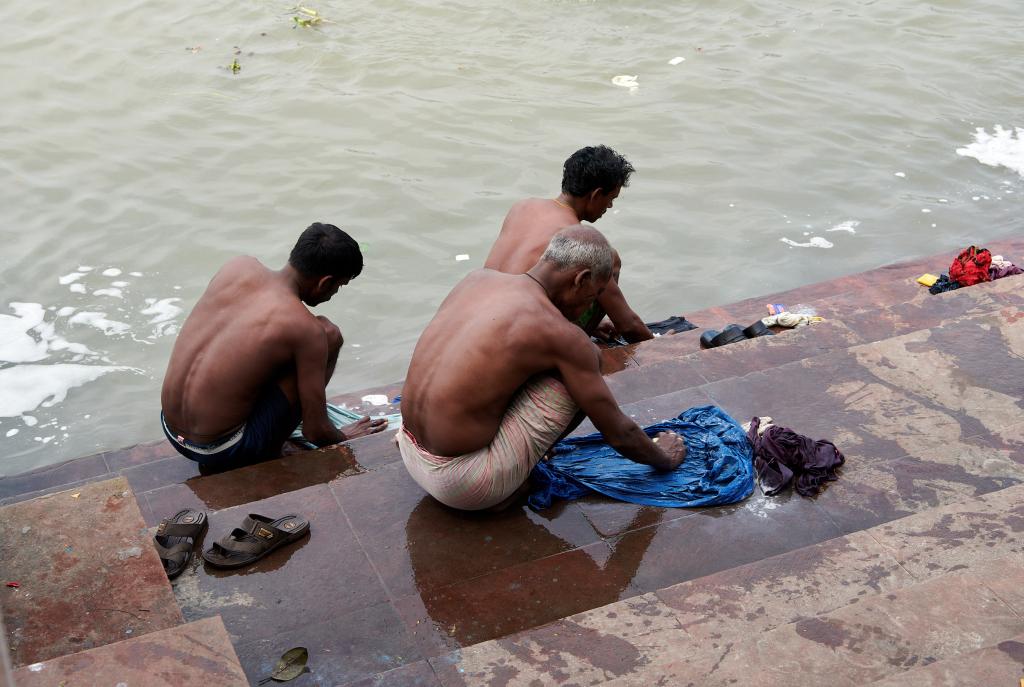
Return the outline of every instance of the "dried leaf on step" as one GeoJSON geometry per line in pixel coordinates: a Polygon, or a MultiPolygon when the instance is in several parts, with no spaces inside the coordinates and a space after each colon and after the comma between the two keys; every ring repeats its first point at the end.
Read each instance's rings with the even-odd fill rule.
{"type": "Polygon", "coordinates": [[[308,650],[304,647],[296,647],[289,650],[282,655],[271,674],[271,678],[276,681],[281,682],[289,681],[297,677],[302,674],[306,666],[308,659],[308,650]]]}

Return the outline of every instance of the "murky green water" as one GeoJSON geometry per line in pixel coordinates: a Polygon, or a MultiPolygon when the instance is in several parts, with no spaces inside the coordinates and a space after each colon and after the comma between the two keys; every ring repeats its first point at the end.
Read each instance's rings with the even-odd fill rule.
{"type": "Polygon", "coordinates": [[[1024,59],[1020,2],[695,1],[691,2],[318,2],[309,4],[332,23],[296,29],[286,3],[255,1],[216,3],[88,0],[68,5],[6,3],[0,10],[3,122],[0,126],[0,239],[0,473],[9,474],[83,454],[158,437],[158,389],[177,327],[219,264],[235,253],[250,253],[274,267],[282,264],[298,232],[314,219],[336,223],[360,239],[366,256],[365,274],[320,311],[340,323],[347,342],[331,391],[357,389],[402,378],[416,337],[452,284],[482,261],[509,205],[522,196],[556,194],[562,160],[579,146],[605,142],[631,158],[639,173],[600,227],[624,256],[623,289],[640,314],[652,319],[878,266],[903,257],[947,250],[1020,231],[1024,134],[1024,59]],[[636,76],[636,89],[612,84],[615,76],[636,76]]]}

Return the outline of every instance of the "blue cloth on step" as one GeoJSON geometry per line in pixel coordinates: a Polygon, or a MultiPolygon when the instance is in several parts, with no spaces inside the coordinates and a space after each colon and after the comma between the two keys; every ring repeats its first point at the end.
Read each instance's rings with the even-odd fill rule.
{"type": "Polygon", "coordinates": [[[532,489],[528,501],[531,508],[541,511],[557,499],[575,500],[593,491],[623,501],[644,505],[668,507],[689,507],[723,505],[740,501],[752,493],[754,485],[753,452],[745,433],[738,423],[718,407],[709,405],[687,409],[676,418],[648,426],[643,431],[651,437],[663,431],[672,431],[682,436],[687,448],[687,457],[676,470],[665,472],[624,458],[607,444],[600,433],[565,439],[553,447],[553,455],[549,460],[539,462],[531,473],[532,489]]]}

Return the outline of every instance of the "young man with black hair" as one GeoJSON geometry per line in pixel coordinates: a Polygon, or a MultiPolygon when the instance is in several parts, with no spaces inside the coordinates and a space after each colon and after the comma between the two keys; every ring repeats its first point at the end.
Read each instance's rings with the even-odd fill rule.
{"type": "MultiPolygon", "coordinates": [[[[582,148],[571,155],[563,165],[562,192],[554,199],[529,198],[516,203],[507,214],[498,237],[484,265],[487,268],[511,274],[523,274],[534,265],[543,253],[552,237],[562,228],[584,221],[594,223],[612,207],[622,188],[626,186],[635,168],[622,156],[604,145],[582,148]]],[[[617,284],[621,260],[616,251],[613,278],[604,292],[583,314],[577,322],[588,334],[598,334],[607,338],[618,335],[630,343],[654,338],[643,321],[629,306],[617,284]],[[598,327],[606,314],[611,321],[612,328],[598,327]]]]}
{"type": "Polygon", "coordinates": [[[163,384],[161,423],[169,441],[180,454],[214,470],[235,467],[275,457],[301,419],[305,437],[320,447],[384,430],[387,421],[363,419],[339,430],[327,418],[325,388],[332,375],[343,340],[340,329],[324,316],[315,316],[306,308],[326,302],[362,271],[363,263],[358,243],[334,225],[314,223],[301,234],[284,268],[272,271],[252,257],[235,257],[217,272],[184,324],[173,349],[163,384]]]}

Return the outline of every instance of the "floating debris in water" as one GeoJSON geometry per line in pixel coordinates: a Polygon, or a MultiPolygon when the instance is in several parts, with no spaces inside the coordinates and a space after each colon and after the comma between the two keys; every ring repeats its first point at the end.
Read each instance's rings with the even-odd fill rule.
{"type": "Polygon", "coordinates": [[[292,16],[293,24],[293,28],[301,27],[306,28],[315,27],[325,23],[333,23],[322,17],[316,9],[306,7],[299,5],[288,9],[295,14],[292,16]]]}
{"type": "Polygon", "coordinates": [[[240,64],[236,57],[230,66],[228,67],[233,74],[236,74],[240,72],[241,68],[240,64]]]}
{"type": "Polygon", "coordinates": [[[631,91],[635,91],[639,88],[638,77],[637,75],[617,75],[611,79],[613,85],[627,88],[631,91]]]}
{"type": "Polygon", "coordinates": [[[455,256],[455,260],[458,261],[465,261],[470,259],[470,256],[467,254],[459,254],[455,256]]]}
{"type": "Polygon", "coordinates": [[[860,221],[854,220],[849,220],[838,224],[833,227],[826,230],[828,232],[844,231],[852,234],[856,234],[856,227],[860,226],[860,221]]]}
{"type": "Polygon", "coordinates": [[[668,61],[669,65],[675,66],[685,61],[685,58],[681,56],[677,56],[668,61]]]}

